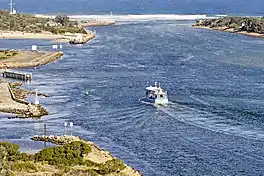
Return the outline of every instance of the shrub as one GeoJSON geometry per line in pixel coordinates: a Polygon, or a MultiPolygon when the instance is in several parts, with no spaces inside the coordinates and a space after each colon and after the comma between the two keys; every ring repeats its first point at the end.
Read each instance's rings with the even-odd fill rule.
{"type": "MultiPolygon", "coordinates": [[[[79,30],[77,21],[72,21],[66,16],[57,16],[54,20],[47,18],[40,18],[36,17],[33,15],[20,14],[16,14],[10,15],[8,11],[0,11],[0,30],[7,30],[7,29],[15,31],[30,32],[38,33],[42,31],[50,31],[50,32],[58,34],[62,28],[63,29],[72,28],[73,30],[77,31],[79,30]],[[56,30],[52,32],[51,29],[54,28],[50,26],[49,23],[54,23],[54,27],[56,27],[59,29],[57,32],[56,30]]],[[[67,30],[65,31],[65,30],[60,32],[66,32],[71,32],[67,30]]]]}
{"type": "Polygon", "coordinates": [[[121,171],[126,168],[126,167],[123,162],[119,159],[112,159],[114,160],[106,161],[103,165],[102,163],[99,167],[99,170],[97,170],[98,173],[102,175],[108,174],[121,171]]]}
{"type": "Polygon", "coordinates": [[[70,172],[69,173],[68,175],[85,176],[99,176],[99,174],[95,171],[93,169],[83,170],[76,170],[78,169],[74,170],[70,172]]]}
{"type": "Polygon", "coordinates": [[[18,153],[15,155],[13,155],[9,157],[9,160],[12,161],[34,161],[35,160],[35,156],[31,154],[23,153],[18,153]]]}
{"type": "Polygon", "coordinates": [[[63,146],[49,148],[42,150],[34,155],[37,161],[48,161],[49,164],[54,165],[78,165],[83,164],[83,157],[87,154],[91,152],[91,147],[87,144],[83,142],[79,141],[76,141],[69,144],[67,144],[63,146]]]}
{"type": "Polygon", "coordinates": [[[13,162],[11,165],[11,169],[12,171],[23,172],[37,172],[42,169],[37,166],[32,162],[24,162],[18,161],[20,162],[13,162]]]}
{"type": "Polygon", "coordinates": [[[83,164],[88,167],[98,167],[101,165],[98,163],[94,162],[90,160],[86,160],[86,162],[85,160],[83,164]]]}
{"type": "Polygon", "coordinates": [[[4,146],[2,147],[6,148],[7,151],[7,155],[10,156],[18,154],[19,153],[18,149],[19,151],[19,145],[7,142],[0,142],[0,146],[4,146]]]}

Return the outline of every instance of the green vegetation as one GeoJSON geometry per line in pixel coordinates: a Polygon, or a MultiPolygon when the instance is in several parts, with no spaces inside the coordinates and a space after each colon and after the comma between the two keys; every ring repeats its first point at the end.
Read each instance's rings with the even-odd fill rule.
{"type": "Polygon", "coordinates": [[[4,60],[14,56],[18,54],[19,54],[19,52],[14,50],[0,50],[0,60],[4,60]]]}
{"type": "Polygon", "coordinates": [[[84,176],[84,175],[87,176],[99,176],[99,174],[95,171],[92,169],[80,170],[82,169],[76,169],[71,171],[67,174],[69,175],[84,176]]]}
{"type": "Polygon", "coordinates": [[[237,31],[244,31],[257,33],[262,34],[264,34],[264,18],[250,17],[224,17],[224,18],[205,20],[198,20],[195,25],[200,26],[204,26],[213,28],[216,27],[224,27],[233,28],[237,31]]]}
{"type": "Polygon", "coordinates": [[[24,172],[28,173],[45,172],[45,165],[49,164],[48,165],[57,169],[53,175],[56,176],[61,176],[65,174],[70,175],[85,175],[94,176],[105,175],[113,173],[118,173],[126,168],[126,167],[122,161],[118,159],[114,159],[107,161],[104,163],[96,163],[90,160],[84,159],[86,155],[87,155],[92,151],[92,147],[88,144],[84,142],[80,141],[76,141],[66,145],[53,147],[44,149],[34,155],[19,152],[19,146],[8,142],[0,142],[0,175],[12,175],[12,173],[16,173],[24,172]]]}
{"type": "Polygon", "coordinates": [[[64,146],[48,148],[41,151],[36,154],[35,155],[35,159],[38,161],[47,161],[49,164],[54,165],[79,165],[83,164],[83,157],[91,152],[91,147],[87,144],[83,142],[76,141],[69,144],[64,145],[64,146]]]}
{"type": "Polygon", "coordinates": [[[103,164],[102,163],[99,167],[99,170],[97,170],[98,173],[102,175],[108,174],[121,171],[121,170],[125,169],[125,166],[121,160],[117,159],[113,159],[113,160],[108,161],[103,164]]]}
{"type": "Polygon", "coordinates": [[[56,34],[60,34],[68,32],[73,33],[82,33],[86,34],[86,31],[80,26],[79,25],[77,21],[70,21],[70,19],[66,16],[58,16],[54,18],[56,19],[45,18],[35,17],[34,15],[22,14],[12,14],[12,15],[7,11],[0,11],[0,30],[5,31],[19,31],[26,32],[39,33],[43,31],[48,31],[56,34]]]}
{"type": "Polygon", "coordinates": [[[12,163],[11,166],[11,170],[17,172],[25,172],[34,173],[40,171],[44,171],[44,168],[38,166],[33,162],[25,161],[27,162],[18,161],[16,161],[12,163]]]}

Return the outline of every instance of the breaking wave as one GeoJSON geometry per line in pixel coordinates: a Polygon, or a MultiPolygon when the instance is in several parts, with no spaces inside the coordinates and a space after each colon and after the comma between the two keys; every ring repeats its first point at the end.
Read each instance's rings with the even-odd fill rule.
{"type": "MultiPolygon", "coordinates": [[[[116,15],[109,14],[105,15],[70,15],[68,16],[72,19],[80,20],[95,19],[100,20],[104,20],[121,21],[119,22],[126,21],[159,21],[176,20],[174,21],[181,20],[192,20],[205,19],[218,18],[218,16],[217,15],[213,16],[208,16],[203,14],[189,15],[169,14],[156,14],[134,15],[130,14],[126,15],[116,15]]],[[[56,16],[54,15],[44,15],[38,14],[35,16],[40,17],[48,17],[53,18],[56,16]]]]}

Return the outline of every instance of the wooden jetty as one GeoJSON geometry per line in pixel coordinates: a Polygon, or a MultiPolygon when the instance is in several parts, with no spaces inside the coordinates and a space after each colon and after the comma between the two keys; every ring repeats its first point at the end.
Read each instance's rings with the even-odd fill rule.
{"type": "Polygon", "coordinates": [[[6,78],[18,79],[26,81],[28,80],[32,80],[32,73],[26,73],[11,71],[4,71],[3,73],[3,77],[6,78]]]}

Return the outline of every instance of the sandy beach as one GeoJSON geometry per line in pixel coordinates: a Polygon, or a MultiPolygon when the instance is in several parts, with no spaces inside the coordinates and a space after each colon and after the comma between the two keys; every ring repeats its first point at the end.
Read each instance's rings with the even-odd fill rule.
{"type": "Polygon", "coordinates": [[[87,30],[87,34],[81,34],[77,33],[75,34],[70,33],[60,34],[54,34],[50,32],[34,33],[25,32],[15,31],[16,32],[10,31],[1,31],[0,34],[0,39],[37,39],[50,40],[54,40],[54,42],[68,42],[73,39],[82,37],[89,40],[95,37],[95,34],[91,31],[87,30]]]}

